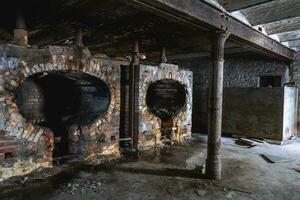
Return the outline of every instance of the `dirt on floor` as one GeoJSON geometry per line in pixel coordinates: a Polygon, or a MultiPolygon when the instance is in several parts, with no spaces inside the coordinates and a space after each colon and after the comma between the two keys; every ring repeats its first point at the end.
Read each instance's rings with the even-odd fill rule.
{"type": "Polygon", "coordinates": [[[123,160],[119,162],[113,162],[102,165],[94,166],[81,163],[75,163],[47,169],[39,170],[25,177],[15,177],[0,184],[0,200],[17,200],[22,199],[26,200],[43,199],[59,200],[100,199],[114,200],[167,199],[213,199],[228,200],[235,199],[264,199],[269,200],[273,199],[300,200],[300,141],[296,140],[283,146],[273,145],[265,143],[253,143],[257,146],[242,145],[231,138],[222,138],[222,153],[223,175],[222,180],[216,181],[205,179],[201,173],[203,170],[201,166],[205,163],[206,155],[206,137],[199,135],[186,144],[179,144],[166,148],[137,153],[126,153],[123,160]],[[284,158],[284,160],[272,163],[260,155],[277,156],[276,158],[284,158]]]}

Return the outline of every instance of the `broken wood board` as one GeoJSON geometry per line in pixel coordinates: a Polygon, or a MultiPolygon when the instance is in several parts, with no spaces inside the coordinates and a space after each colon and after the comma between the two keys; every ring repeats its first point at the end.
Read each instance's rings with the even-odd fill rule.
{"type": "Polygon", "coordinates": [[[241,145],[242,146],[246,146],[247,148],[251,148],[257,145],[252,141],[248,139],[242,138],[237,138],[239,139],[235,140],[235,144],[241,145]]]}
{"type": "Polygon", "coordinates": [[[263,159],[270,163],[283,163],[295,161],[295,159],[286,158],[278,156],[276,156],[268,154],[260,154],[263,159]]]}

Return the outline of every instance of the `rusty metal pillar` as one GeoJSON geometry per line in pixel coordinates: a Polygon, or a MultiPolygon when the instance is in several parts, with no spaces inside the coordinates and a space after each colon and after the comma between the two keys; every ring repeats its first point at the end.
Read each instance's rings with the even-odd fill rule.
{"type": "Polygon", "coordinates": [[[28,33],[26,29],[26,24],[24,16],[20,13],[17,13],[16,16],[16,28],[14,30],[14,44],[25,47],[29,46],[28,45],[28,33]]]}
{"type": "Polygon", "coordinates": [[[220,157],[221,139],[222,116],[223,88],[223,78],[224,56],[224,46],[229,34],[221,32],[223,33],[217,33],[213,40],[212,51],[212,68],[210,76],[209,88],[208,111],[208,145],[207,150],[206,173],[207,177],[213,179],[221,179],[221,161],[220,157]]]}
{"type": "Polygon", "coordinates": [[[161,48],[160,59],[160,63],[167,63],[166,50],[166,48],[164,47],[161,48]]]}
{"type": "Polygon", "coordinates": [[[287,68],[286,71],[287,69],[286,74],[286,83],[290,83],[294,81],[294,77],[293,75],[294,71],[293,71],[295,63],[293,60],[292,62],[288,63],[289,64],[285,67],[287,68]]]}
{"type": "Polygon", "coordinates": [[[81,47],[85,46],[83,44],[83,32],[81,28],[78,28],[76,35],[76,45],[80,46],[81,47]]]}
{"type": "Polygon", "coordinates": [[[137,149],[138,145],[138,134],[136,128],[136,89],[137,91],[136,84],[137,80],[136,79],[137,70],[140,62],[139,55],[139,42],[135,40],[134,47],[132,54],[132,60],[131,62],[129,71],[130,75],[129,102],[129,128],[131,136],[132,145],[132,149],[137,149]]]}

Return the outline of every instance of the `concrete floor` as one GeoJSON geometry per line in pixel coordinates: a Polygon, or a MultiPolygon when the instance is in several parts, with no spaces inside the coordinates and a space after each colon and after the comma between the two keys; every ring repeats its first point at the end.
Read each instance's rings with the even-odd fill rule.
{"type": "Polygon", "coordinates": [[[232,138],[222,138],[223,179],[219,181],[212,181],[201,178],[194,170],[196,166],[205,163],[206,153],[205,137],[201,136],[184,145],[176,145],[166,149],[147,151],[138,156],[132,155],[127,155],[125,160],[120,163],[100,166],[88,166],[80,164],[65,167],[52,177],[43,180],[42,176],[48,173],[53,173],[57,168],[47,172],[43,171],[35,173],[26,177],[20,177],[1,183],[0,194],[0,200],[13,199],[49,199],[53,200],[106,199],[114,200],[155,199],[223,199],[277,199],[300,200],[300,173],[293,168],[300,168],[300,141],[295,141],[283,146],[263,144],[250,148],[237,145],[232,138]],[[267,153],[291,159],[291,161],[283,163],[268,163],[259,155],[267,153]]]}

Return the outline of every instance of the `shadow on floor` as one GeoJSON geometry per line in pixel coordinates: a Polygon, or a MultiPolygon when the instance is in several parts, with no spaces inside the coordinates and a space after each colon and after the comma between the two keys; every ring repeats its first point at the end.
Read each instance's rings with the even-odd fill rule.
{"type": "Polygon", "coordinates": [[[176,177],[189,178],[206,179],[207,177],[199,170],[177,169],[179,168],[167,168],[149,169],[138,168],[124,167],[117,167],[114,169],[123,172],[132,173],[143,174],[152,175],[165,176],[176,177]]]}

